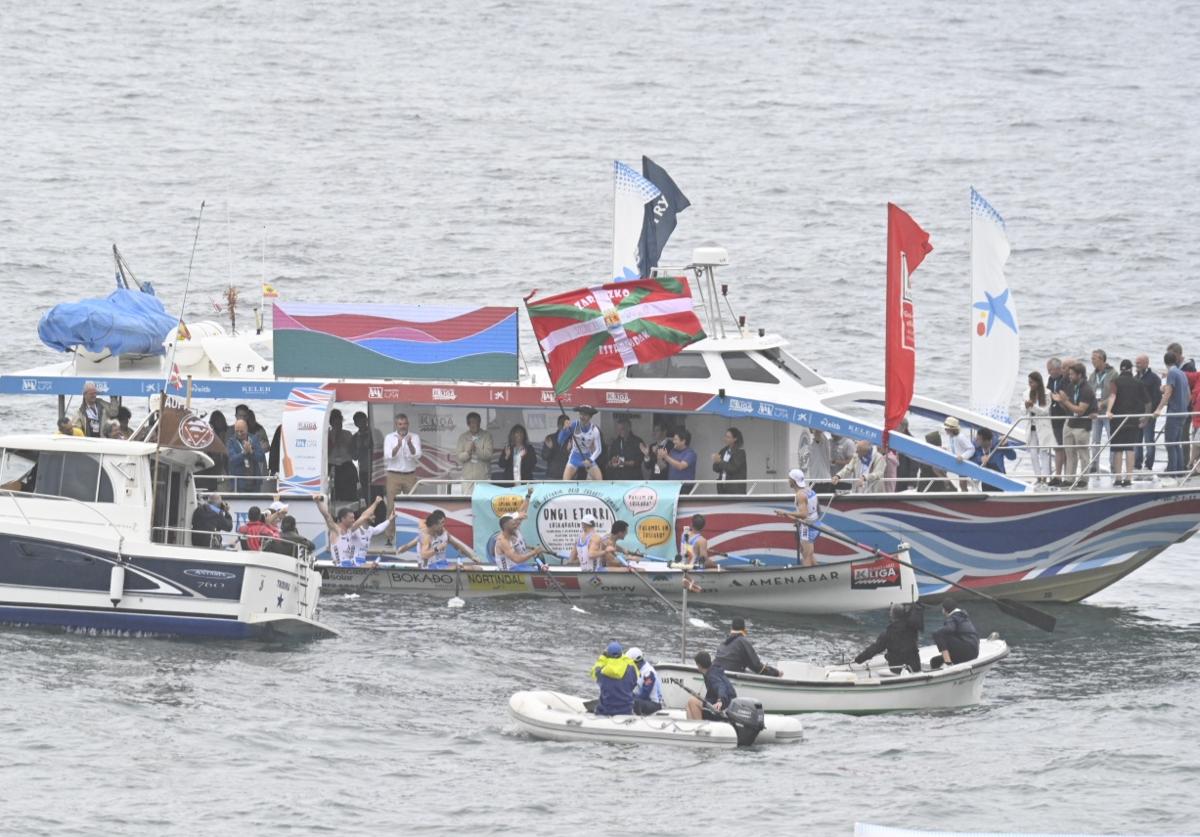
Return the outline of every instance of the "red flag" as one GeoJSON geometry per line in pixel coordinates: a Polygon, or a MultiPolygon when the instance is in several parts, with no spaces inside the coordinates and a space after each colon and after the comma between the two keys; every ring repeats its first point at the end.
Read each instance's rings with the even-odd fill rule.
{"type": "Polygon", "coordinates": [[[527,311],[557,394],[573,388],[606,371],[640,363],[647,363],[673,355],[705,336],[695,312],[687,280],[683,277],[658,277],[610,284],[568,292],[526,303],[527,311]]]}
{"type": "Polygon", "coordinates": [[[888,211],[885,393],[885,410],[883,444],[887,444],[888,432],[900,423],[908,409],[913,395],[915,376],[915,333],[914,310],[911,292],[911,276],[932,248],[928,234],[905,212],[889,202],[888,211]]]}

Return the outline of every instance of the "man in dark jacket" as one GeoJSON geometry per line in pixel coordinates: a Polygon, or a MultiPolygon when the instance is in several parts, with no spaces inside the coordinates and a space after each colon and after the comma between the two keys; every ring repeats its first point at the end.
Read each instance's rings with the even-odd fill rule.
{"type": "Polygon", "coordinates": [[[935,657],[931,660],[931,667],[940,668],[942,664],[955,664],[969,661],[979,657],[979,636],[967,613],[959,607],[953,599],[947,598],[942,603],[944,618],[943,627],[933,632],[932,636],[941,654],[941,658],[935,657]]]}
{"type": "Polygon", "coordinates": [[[855,664],[861,664],[881,653],[885,653],[885,659],[894,672],[899,674],[906,665],[912,672],[919,672],[921,668],[918,646],[918,636],[924,625],[924,606],[918,602],[911,604],[894,603],[891,607],[889,624],[875,641],[854,658],[855,664]]]}
{"type": "Polygon", "coordinates": [[[208,495],[193,513],[191,524],[191,540],[192,546],[218,549],[222,547],[220,532],[230,532],[234,528],[228,505],[223,502],[219,494],[213,493],[208,495]]]}
{"type": "Polygon", "coordinates": [[[594,665],[590,675],[597,681],[600,691],[600,698],[595,710],[595,714],[608,716],[621,715],[633,715],[634,690],[638,682],[638,668],[635,662],[623,654],[621,643],[612,640],[594,665]]]}
{"type": "Polygon", "coordinates": [[[716,653],[713,663],[724,671],[738,673],[747,672],[778,677],[783,675],[779,670],[762,662],[748,638],[744,617],[735,617],[732,621],[730,633],[716,653]]]}
{"type": "Polygon", "coordinates": [[[706,690],[703,702],[696,695],[688,698],[687,715],[690,720],[722,720],[724,711],[736,697],[736,692],[722,668],[715,664],[707,651],[700,651],[694,656],[695,663],[703,676],[706,690]],[[706,707],[705,702],[718,710],[715,712],[706,707]]]}

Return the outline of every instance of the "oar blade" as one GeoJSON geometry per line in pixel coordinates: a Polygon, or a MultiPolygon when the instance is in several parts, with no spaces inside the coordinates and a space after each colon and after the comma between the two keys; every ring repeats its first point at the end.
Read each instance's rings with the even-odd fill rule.
{"type": "Polygon", "coordinates": [[[1057,621],[1055,617],[1045,612],[1013,600],[996,598],[995,600],[1000,610],[1009,615],[1026,622],[1046,632],[1053,632],[1057,621]]]}

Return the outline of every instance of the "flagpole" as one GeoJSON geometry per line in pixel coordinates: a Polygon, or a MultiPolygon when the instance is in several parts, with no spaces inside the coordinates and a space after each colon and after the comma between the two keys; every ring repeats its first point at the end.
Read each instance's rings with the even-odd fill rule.
{"type": "MultiPolygon", "coordinates": [[[[156,441],[151,503],[152,517],[158,490],[157,478],[159,473],[160,455],[163,434],[162,430],[164,418],[166,391],[175,363],[176,350],[179,339],[179,327],[182,323],[193,270],[194,260],[204,210],[206,203],[202,200],[198,215],[181,304],[177,324],[175,339],[172,343],[171,352],[163,385],[160,392],[158,421],[156,427],[156,441]]],[[[153,530],[150,535],[153,539],[153,530]]]]}
{"type": "MultiPolygon", "coordinates": [[[[551,388],[555,390],[555,399],[560,409],[560,413],[565,417],[569,417],[561,401],[561,398],[557,392],[557,387],[550,373],[549,362],[541,343],[537,338],[535,333],[535,342],[539,348],[539,352],[542,357],[547,376],[550,381],[551,388]]],[[[525,307],[527,317],[530,321],[530,325],[532,330],[532,319],[528,310],[528,301],[537,293],[537,289],[535,289],[522,299],[525,307]]]]}
{"type": "MultiPolygon", "coordinates": [[[[617,225],[617,182],[616,171],[617,161],[614,161],[612,184],[612,213],[613,217],[612,234],[612,243],[613,263],[616,259],[617,225]]],[[[608,281],[611,282],[623,277],[612,276],[608,281]]],[[[612,272],[610,267],[610,273],[612,272]]]]}
{"type": "MultiPolygon", "coordinates": [[[[974,207],[970,195],[975,191],[972,185],[969,189],[970,217],[969,240],[968,252],[969,256],[969,286],[968,309],[969,313],[975,310],[970,306],[973,299],[974,285],[974,265],[973,252],[974,236],[973,232],[974,222],[974,207]]],[[[974,410],[974,350],[975,344],[973,323],[969,320],[969,361],[968,402],[974,410]]]]}

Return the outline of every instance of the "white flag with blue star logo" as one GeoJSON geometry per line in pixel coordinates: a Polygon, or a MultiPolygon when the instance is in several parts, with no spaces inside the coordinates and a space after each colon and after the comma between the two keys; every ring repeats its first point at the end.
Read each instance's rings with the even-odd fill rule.
{"type": "Polygon", "coordinates": [[[1019,374],[1019,329],[1015,306],[1003,271],[1010,251],[1005,222],[987,200],[971,187],[972,234],[971,239],[972,297],[971,310],[971,409],[1004,422],[1010,421],[1010,407],[1019,374]]]}
{"type": "Polygon", "coordinates": [[[645,205],[661,195],[661,189],[623,162],[614,161],[614,220],[612,281],[623,281],[641,278],[639,271],[639,242],[641,238],[645,205]]]}

